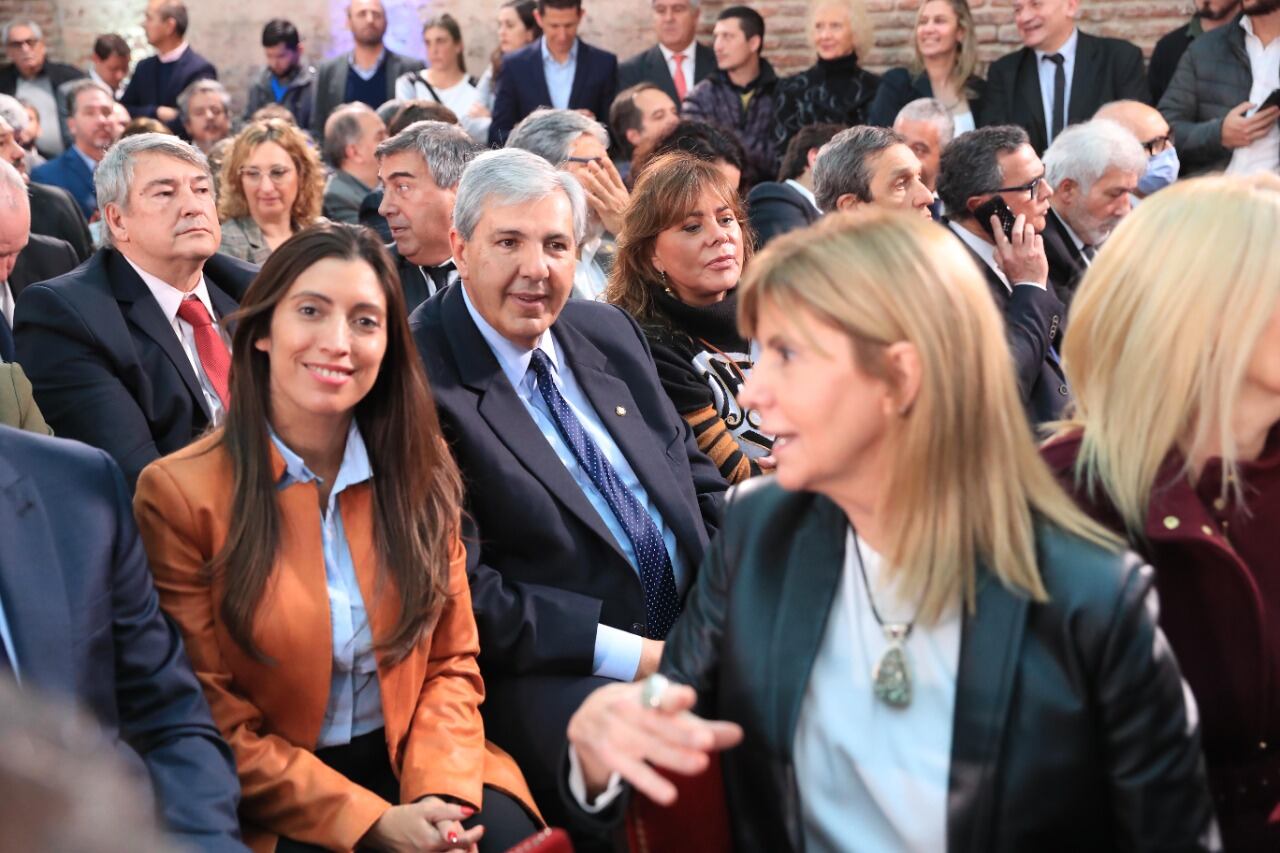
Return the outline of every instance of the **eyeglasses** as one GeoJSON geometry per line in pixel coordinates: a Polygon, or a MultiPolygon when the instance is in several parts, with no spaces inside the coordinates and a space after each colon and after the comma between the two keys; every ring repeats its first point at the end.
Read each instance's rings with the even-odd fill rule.
{"type": "Polygon", "coordinates": [[[1174,137],[1172,129],[1166,134],[1141,143],[1148,155],[1153,156],[1164,151],[1174,144],[1174,137]]]}
{"type": "Polygon", "coordinates": [[[11,40],[7,42],[7,47],[12,50],[19,50],[23,48],[34,49],[41,43],[41,39],[34,37],[20,40],[11,40]]]}
{"type": "Polygon", "coordinates": [[[242,167],[239,171],[241,178],[251,184],[257,184],[261,182],[264,176],[270,179],[272,183],[278,185],[295,174],[295,170],[288,167],[277,166],[270,169],[265,173],[259,169],[251,167],[242,167]]]}
{"type": "Polygon", "coordinates": [[[1045,180],[1045,175],[1042,174],[1027,184],[1013,187],[1005,187],[997,188],[985,191],[985,193],[1027,193],[1029,201],[1034,201],[1036,197],[1038,189],[1045,180]]]}

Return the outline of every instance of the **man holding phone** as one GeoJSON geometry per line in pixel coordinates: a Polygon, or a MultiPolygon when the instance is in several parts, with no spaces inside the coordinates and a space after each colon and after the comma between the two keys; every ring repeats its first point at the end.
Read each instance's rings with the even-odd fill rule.
{"type": "Polygon", "coordinates": [[[981,128],[956,138],[942,154],[937,189],[949,215],[946,224],[966,246],[986,278],[1005,319],[1006,332],[1024,404],[1033,425],[1058,418],[1071,396],[1055,349],[1065,311],[1049,280],[1049,266],[1042,237],[1053,191],[1045,180],[1045,167],[1033,149],[1026,131],[1014,125],[981,128]]]}

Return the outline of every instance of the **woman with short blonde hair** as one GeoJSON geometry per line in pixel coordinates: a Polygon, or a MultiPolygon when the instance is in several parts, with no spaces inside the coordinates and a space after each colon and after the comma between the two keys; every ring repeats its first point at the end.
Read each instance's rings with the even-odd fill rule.
{"type": "Polygon", "coordinates": [[[814,227],[782,236],[759,255],[743,281],[739,309],[743,330],[763,347],[740,398],[775,436],[776,475],[737,491],[681,616],[668,636],[658,675],[638,684],[608,685],[591,694],[570,722],[570,789],[583,807],[619,791],[613,772],[659,803],[670,803],[677,791],[655,768],[691,775],[706,768],[709,752],[741,745],[721,757],[735,851],[1031,850],[1212,849],[1213,814],[1201,765],[1194,710],[1186,704],[1179,670],[1156,626],[1151,573],[1063,493],[1036,452],[1010,365],[1001,318],[979,270],[963,246],[932,225],[896,211],[871,210],[827,216],[814,227]]]}
{"type": "Polygon", "coordinates": [[[1161,618],[1202,710],[1206,759],[1228,850],[1280,850],[1280,826],[1267,822],[1280,800],[1280,678],[1280,546],[1280,303],[1280,249],[1280,177],[1265,175],[1250,177],[1208,177],[1185,181],[1143,202],[1105,244],[1078,290],[1063,347],[1064,366],[1075,397],[1075,409],[1043,453],[1086,510],[1124,536],[1155,567],[1163,601],[1161,618]]]}

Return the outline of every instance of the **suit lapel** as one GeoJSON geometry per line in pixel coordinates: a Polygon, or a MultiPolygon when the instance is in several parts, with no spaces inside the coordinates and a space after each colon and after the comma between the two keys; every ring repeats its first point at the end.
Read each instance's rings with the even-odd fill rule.
{"type": "Polygon", "coordinates": [[[93,174],[89,168],[74,149],[68,149],[65,154],[69,170],[85,193],[96,198],[96,190],[93,178],[93,174]]]}
{"type": "Polygon", "coordinates": [[[659,45],[654,45],[645,55],[644,66],[644,79],[657,82],[660,87],[678,106],[680,101],[677,95],[673,77],[659,45]]]}
{"type": "Polygon", "coordinates": [[[4,532],[0,537],[0,602],[14,642],[19,676],[24,683],[58,693],[73,694],[74,678],[70,647],[73,637],[64,580],[60,565],[50,558],[58,552],[49,536],[50,528],[45,509],[31,483],[0,457],[0,527],[4,532]]]}
{"type": "Polygon", "coordinates": [[[1028,607],[1027,600],[1011,592],[983,567],[979,569],[975,614],[964,613],[954,715],[947,815],[948,850],[991,850],[1001,745],[1015,685],[1028,607]]]}
{"type": "Polygon", "coordinates": [[[1067,112],[1067,125],[1089,120],[1098,105],[1100,90],[1098,76],[1100,70],[1099,44],[1095,38],[1080,31],[1078,37],[1071,89],[1067,112]]]}
{"type": "Polygon", "coordinates": [[[1036,54],[1031,48],[1023,48],[1021,60],[1018,66],[1016,90],[1023,112],[1030,118],[1027,127],[1033,147],[1039,152],[1047,146],[1048,130],[1045,124],[1043,99],[1040,85],[1036,54]]]}
{"type": "MultiPolygon", "coordinates": [[[[575,73],[570,95],[568,107],[573,110],[575,104],[584,102],[584,91],[589,81],[590,70],[588,66],[590,61],[590,48],[579,39],[577,56],[575,64],[575,73]]],[[[545,89],[545,75],[543,75],[543,85],[545,89]]]]}
{"type": "Polygon", "coordinates": [[[713,50],[700,43],[695,43],[695,85],[716,70],[716,62],[713,50]]]}

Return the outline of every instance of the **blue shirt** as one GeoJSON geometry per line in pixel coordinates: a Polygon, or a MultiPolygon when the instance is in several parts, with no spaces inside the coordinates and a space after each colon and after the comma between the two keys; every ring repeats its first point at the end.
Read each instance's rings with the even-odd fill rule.
{"type": "MultiPolygon", "coordinates": [[[[501,335],[474,309],[464,281],[462,291],[467,310],[535,424],[599,515],[633,569],[639,574],[638,561],[625,529],[561,435],[536,385],[536,377],[530,366],[532,350],[524,350],[501,335]]],[[[553,335],[543,334],[537,346],[549,358],[558,390],[586,431],[613,467],[622,482],[646,510],[661,533],[671,561],[677,587],[682,593],[688,584],[688,573],[680,556],[674,533],[665,523],[658,508],[650,498],[625,456],[601,421],[567,364],[559,359],[553,335]]],[[[633,679],[639,664],[643,641],[641,636],[600,624],[597,629],[593,666],[593,675],[629,681],[633,679]]]]}
{"type": "Polygon", "coordinates": [[[280,104],[289,88],[289,83],[278,79],[273,76],[270,79],[270,84],[275,102],[280,104]]]}
{"type": "Polygon", "coordinates": [[[14,677],[20,682],[20,676],[19,663],[16,656],[16,650],[12,636],[5,615],[3,607],[3,602],[0,602],[0,642],[3,646],[3,650],[7,655],[12,667],[14,677]]]}
{"type": "MultiPolygon", "coordinates": [[[[354,420],[349,429],[343,458],[321,519],[325,573],[329,600],[333,656],[330,691],[317,748],[344,745],[356,737],[376,730],[384,725],[372,634],[338,506],[338,497],[347,488],[369,480],[372,474],[366,447],[354,420]]],[[[285,460],[285,471],[277,487],[281,491],[295,485],[323,481],[271,430],[271,439],[285,460]]]]}
{"type": "Polygon", "coordinates": [[[548,48],[544,37],[540,43],[541,54],[543,62],[544,75],[552,106],[557,109],[568,109],[575,75],[579,41],[575,39],[567,61],[562,64],[553,57],[548,48]]]}

